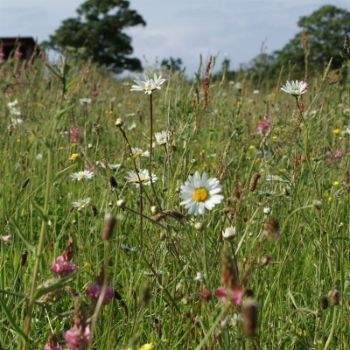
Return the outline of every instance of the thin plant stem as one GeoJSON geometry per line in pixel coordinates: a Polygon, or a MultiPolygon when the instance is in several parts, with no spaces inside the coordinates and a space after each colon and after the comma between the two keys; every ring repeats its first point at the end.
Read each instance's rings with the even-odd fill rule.
{"type": "MultiPolygon", "coordinates": [[[[38,244],[37,246],[34,264],[32,276],[31,281],[31,285],[29,294],[25,320],[24,333],[27,336],[29,336],[31,325],[33,307],[35,300],[35,294],[36,284],[38,273],[40,260],[42,253],[44,245],[45,237],[47,222],[46,217],[48,213],[48,206],[49,202],[50,194],[52,167],[52,152],[50,148],[48,150],[47,168],[46,183],[45,192],[44,209],[45,218],[43,218],[40,231],[38,244]]],[[[27,343],[23,343],[22,349],[25,350],[27,349],[27,343]]]]}
{"type": "Polygon", "coordinates": [[[150,182],[153,193],[158,206],[159,210],[161,210],[161,206],[155,189],[154,186],[152,178],[152,171],[153,151],[153,98],[151,93],[149,96],[149,108],[150,128],[150,142],[149,147],[150,151],[149,162],[149,170],[150,182]]]}

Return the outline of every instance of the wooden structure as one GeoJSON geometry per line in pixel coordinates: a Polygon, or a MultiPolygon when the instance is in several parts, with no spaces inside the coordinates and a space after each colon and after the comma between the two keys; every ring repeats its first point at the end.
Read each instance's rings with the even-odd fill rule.
{"type": "Polygon", "coordinates": [[[37,49],[37,44],[32,37],[0,37],[0,51],[1,59],[4,60],[12,56],[17,55],[16,57],[24,60],[29,61],[37,49]]]}

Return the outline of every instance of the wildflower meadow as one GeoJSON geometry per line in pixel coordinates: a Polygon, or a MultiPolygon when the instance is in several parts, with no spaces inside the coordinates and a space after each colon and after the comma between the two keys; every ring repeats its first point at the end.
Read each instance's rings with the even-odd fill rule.
{"type": "Polygon", "coordinates": [[[193,77],[155,67],[138,79],[127,78],[119,80],[89,62],[81,63],[68,58],[53,66],[41,58],[24,68],[15,56],[0,65],[0,107],[2,135],[0,139],[0,213],[2,222],[0,236],[0,349],[104,349],[108,350],[215,349],[350,349],[350,172],[349,168],[350,124],[350,79],[336,79],[329,67],[311,77],[294,76],[287,68],[275,79],[253,79],[245,72],[228,81],[224,72],[212,74],[212,60],[193,77]]]}

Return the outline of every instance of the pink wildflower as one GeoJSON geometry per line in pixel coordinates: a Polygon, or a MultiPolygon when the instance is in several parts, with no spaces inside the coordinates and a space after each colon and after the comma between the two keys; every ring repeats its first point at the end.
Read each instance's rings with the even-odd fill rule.
{"type": "Polygon", "coordinates": [[[95,89],[91,91],[91,96],[93,97],[97,97],[99,94],[99,92],[95,89]]]}
{"type": "Polygon", "coordinates": [[[44,346],[42,349],[43,350],[63,350],[63,349],[58,343],[57,345],[57,340],[55,334],[51,334],[51,335],[48,340],[48,341],[44,346]]]}
{"type": "Polygon", "coordinates": [[[241,305],[243,300],[243,295],[242,291],[238,288],[231,291],[225,288],[221,287],[216,289],[216,294],[219,299],[224,300],[229,300],[235,304],[237,305],[241,305]]]}
{"type": "Polygon", "coordinates": [[[67,260],[65,259],[63,255],[61,255],[56,258],[55,263],[51,265],[50,270],[55,273],[56,273],[61,277],[63,277],[77,270],[77,266],[76,265],[71,263],[67,260]]]}
{"type": "MultiPolygon", "coordinates": [[[[88,287],[86,292],[91,299],[93,299],[97,300],[100,296],[102,292],[102,286],[97,283],[90,283],[88,287]]],[[[107,287],[102,303],[105,304],[103,305],[109,304],[114,295],[114,292],[112,288],[108,286],[107,287]]]]}
{"type": "Polygon", "coordinates": [[[70,262],[71,259],[73,254],[73,250],[72,245],[74,244],[70,241],[69,240],[67,245],[65,249],[61,255],[56,258],[55,263],[51,265],[50,270],[55,273],[56,273],[61,277],[63,277],[77,270],[77,266],[71,263],[70,262]]]}
{"type": "Polygon", "coordinates": [[[0,240],[4,241],[5,242],[11,241],[12,239],[12,235],[2,235],[4,236],[0,236],[0,240]]]}
{"type": "Polygon", "coordinates": [[[70,138],[71,142],[76,142],[76,144],[79,140],[79,128],[73,128],[72,130],[71,128],[70,134],[70,138]]]}
{"type": "Polygon", "coordinates": [[[14,54],[14,57],[17,59],[21,58],[23,55],[18,49],[17,49],[14,54]]]}
{"type": "Polygon", "coordinates": [[[269,119],[265,119],[259,123],[256,128],[256,132],[259,133],[263,133],[265,130],[266,129],[270,126],[270,121],[269,119]]]}
{"type": "Polygon", "coordinates": [[[72,328],[65,332],[64,331],[63,337],[68,345],[69,349],[84,349],[88,347],[90,339],[90,329],[89,325],[82,326],[82,325],[75,324],[72,328]]]}

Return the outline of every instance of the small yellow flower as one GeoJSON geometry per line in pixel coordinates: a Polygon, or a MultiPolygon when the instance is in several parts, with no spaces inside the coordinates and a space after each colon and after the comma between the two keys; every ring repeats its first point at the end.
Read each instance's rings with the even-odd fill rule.
{"type": "Polygon", "coordinates": [[[305,330],[298,328],[296,332],[299,336],[305,336],[303,337],[307,336],[307,334],[306,330],[305,330]]]}
{"type": "Polygon", "coordinates": [[[277,141],[278,140],[278,136],[275,135],[271,137],[272,142],[273,141],[277,141]]]}
{"type": "Polygon", "coordinates": [[[284,168],[280,168],[277,170],[281,173],[285,173],[287,170],[284,168]]]}
{"type": "Polygon", "coordinates": [[[29,137],[28,135],[28,141],[32,141],[31,142],[35,140],[35,136],[34,135],[30,135],[29,137]]]}
{"type": "Polygon", "coordinates": [[[114,114],[113,113],[113,111],[112,110],[109,110],[105,111],[105,114],[110,115],[114,114]]]}
{"type": "Polygon", "coordinates": [[[77,143],[71,143],[71,147],[74,148],[77,146],[77,143]]]}
{"type": "Polygon", "coordinates": [[[148,343],[143,345],[137,350],[151,350],[153,349],[153,345],[152,343],[148,343]]]}
{"type": "Polygon", "coordinates": [[[328,202],[330,202],[334,199],[330,196],[327,198],[328,202]]]}
{"type": "Polygon", "coordinates": [[[65,149],[64,148],[63,146],[59,146],[58,149],[59,150],[61,151],[65,149]]]}
{"type": "Polygon", "coordinates": [[[69,157],[69,160],[76,160],[79,156],[79,154],[78,153],[74,153],[70,155],[72,156],[69,157]]]}
{"type": "Polygon", "coordinates": [[[85,262],[83,266],[83,268],[87,269],[91,269],[91,264],[87,262],[85,262]]]}
{"type": "Polygon", "coordinates": [[[319,339],[315,341],[314,344],[315,345],[322,345],[323,343],[322,339],[319,339]]]}
{"type": "Polygon", "coordinates": [[[329,192],[327,191],[325,191],[323,195],[325,198],[329,197],[329,192]]]}
{"type": "Polygon", "coordinates": [[[19,139],[18,137],[16,140],[17,143],[20,143],[21,141],[20,137],[19,139]]]}
{"type": "Polygon", "coordinates": [[[279,131],[280,133],[281,129],[279,126],[275,126],[277,127],[274,127],[274,131],[278,133],[279,131]]]}
{"type": "Polygon", "coordinates": [[[332,184],[332,186],[338,186],[339,185],[339,181],[333,181],[332,184]]]}
{"type": "Polygon", "coordinates": [[[338,135],[341,131],[341,129],[337,128],[335,129],[333,129],[332,132],[334,135],[338,135]]]}
{"type": "Polygon", "coordinates": [[[248,149],[250,150],[254,150],[256,148],[255,145],[249,145],[248,149]]]}

